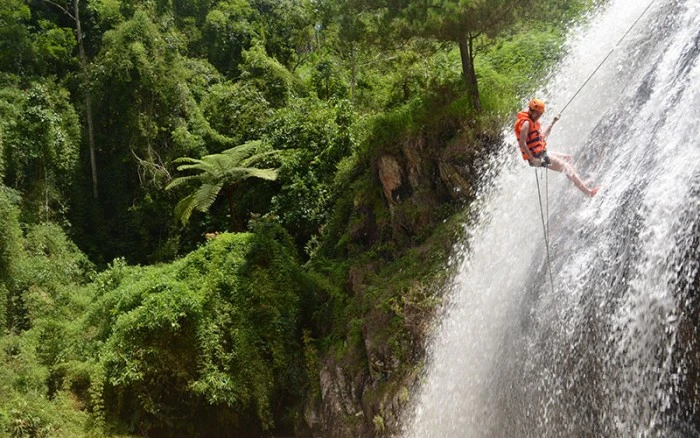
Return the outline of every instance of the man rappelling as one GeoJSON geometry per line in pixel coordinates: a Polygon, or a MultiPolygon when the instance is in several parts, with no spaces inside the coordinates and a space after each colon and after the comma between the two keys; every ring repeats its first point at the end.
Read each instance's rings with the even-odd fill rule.
{"type": "Polygon", "coordinates": [[[542,132],[539,120],[545,110],[545,103],[539,99],[532,99],[528,105],[528,110],[517,113],[517,120],[514,127],[516,135],[523,158],[533,167],[545,167],[563,173],[573,182],[576,187],[589,197],[595,196],[599,189],[598,187],[591,189],[581,180],[574,170],[571,164],[571,156],[554,152],[548,152],[546,140],[551,132],[552,127],[559,120],[560,115],[555,116],[551,124],[542,132]]]}

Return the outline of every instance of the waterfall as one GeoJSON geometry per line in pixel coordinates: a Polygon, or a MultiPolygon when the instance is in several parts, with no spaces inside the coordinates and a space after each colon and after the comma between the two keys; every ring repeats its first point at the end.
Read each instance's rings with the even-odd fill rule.
{"type": "MultiPolygon", "coordinates": [[[[479,198],[479,217],[471,231],[429,347],[424,375],[402,432],[409,437],[698,436],[700,349],[695,345],[700,275],[700,4],[699,0],[656,0],[565,113],[549,138],[549,149],[572,154],[582,179],[592,178],[603,188],[595,198],[586,198],[561,174],[549,172],[549,226],[553,291],[550,283],[534,171],[521,161],[510,126],[502,153],[495,160],[499,169],[479,198]]],[[[565,58],[539,95],[549,104],[543,126],[563,107],[649,4],[645,1],[611,0],[588,23],[571,33],[565,58]]]]}

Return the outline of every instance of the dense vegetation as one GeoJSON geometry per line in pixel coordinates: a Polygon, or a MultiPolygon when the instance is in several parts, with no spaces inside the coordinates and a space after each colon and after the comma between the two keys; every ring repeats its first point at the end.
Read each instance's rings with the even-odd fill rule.
{"type": "MultiPolygon", "coordinates": [[[[466,219],[483,156],[498,143],[501,127],[559,58],[567,25],[594,3],[589,0],[526,1],[238,0],[2,0],[0,8],[0,433],[12,436],[235,436],[283,433],[318,434],[307,412],[322,403],[323,370],[342,369],[350,376],[366,375],[372,383],[361,397],[375,414],[365,421],[378,433],[392,432],[382,413],[387,394],[406,395],[406,377],[415,374],[431,314],[439,300],[438,287],[450,249],[466,219]],[[387,191],[380,175],[394,156],[423,165],[425,178],[411,174],[408,182],[387,191]],[[429,177],[436,174],[464,190],[429,177]]],[[[359,420],[348,413],[347,424],[359,420]]]]}

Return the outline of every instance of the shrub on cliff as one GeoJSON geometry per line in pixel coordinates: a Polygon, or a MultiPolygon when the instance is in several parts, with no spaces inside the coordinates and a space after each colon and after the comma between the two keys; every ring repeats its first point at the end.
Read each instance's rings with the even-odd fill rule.
{"type": "Polygon", "coordinates": [[[173,264],[146,268],[127,267],[119,261],[98,277],[92,288],[96,298],[84,322],[86,339],[94,348],[94,360],[99,363],[101,378],[91,382],[97,395],[92,408],[104,419],[115,421],[131,432],[204,434],[208,432],[253,433],[274,429],[291,430],[294,419],[285,417],[288,406],[302,394],[307,381],[301,342],[302,316],[300,303],[308,298],[311,281],[299,268],[291,239],[279,226],[262,222],[252,225],[253,233],[221,234],[208,244],[173,264]]]}

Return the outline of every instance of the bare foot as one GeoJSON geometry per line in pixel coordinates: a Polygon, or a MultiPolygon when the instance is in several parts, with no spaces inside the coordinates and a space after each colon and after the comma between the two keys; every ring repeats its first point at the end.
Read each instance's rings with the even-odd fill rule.
{"type": "Polygon", "coordinates": [[[594,197],[598,192],[600,188],[600,186],[594,188],[589,190],[588,196],[590,197],[594,197]]]}

